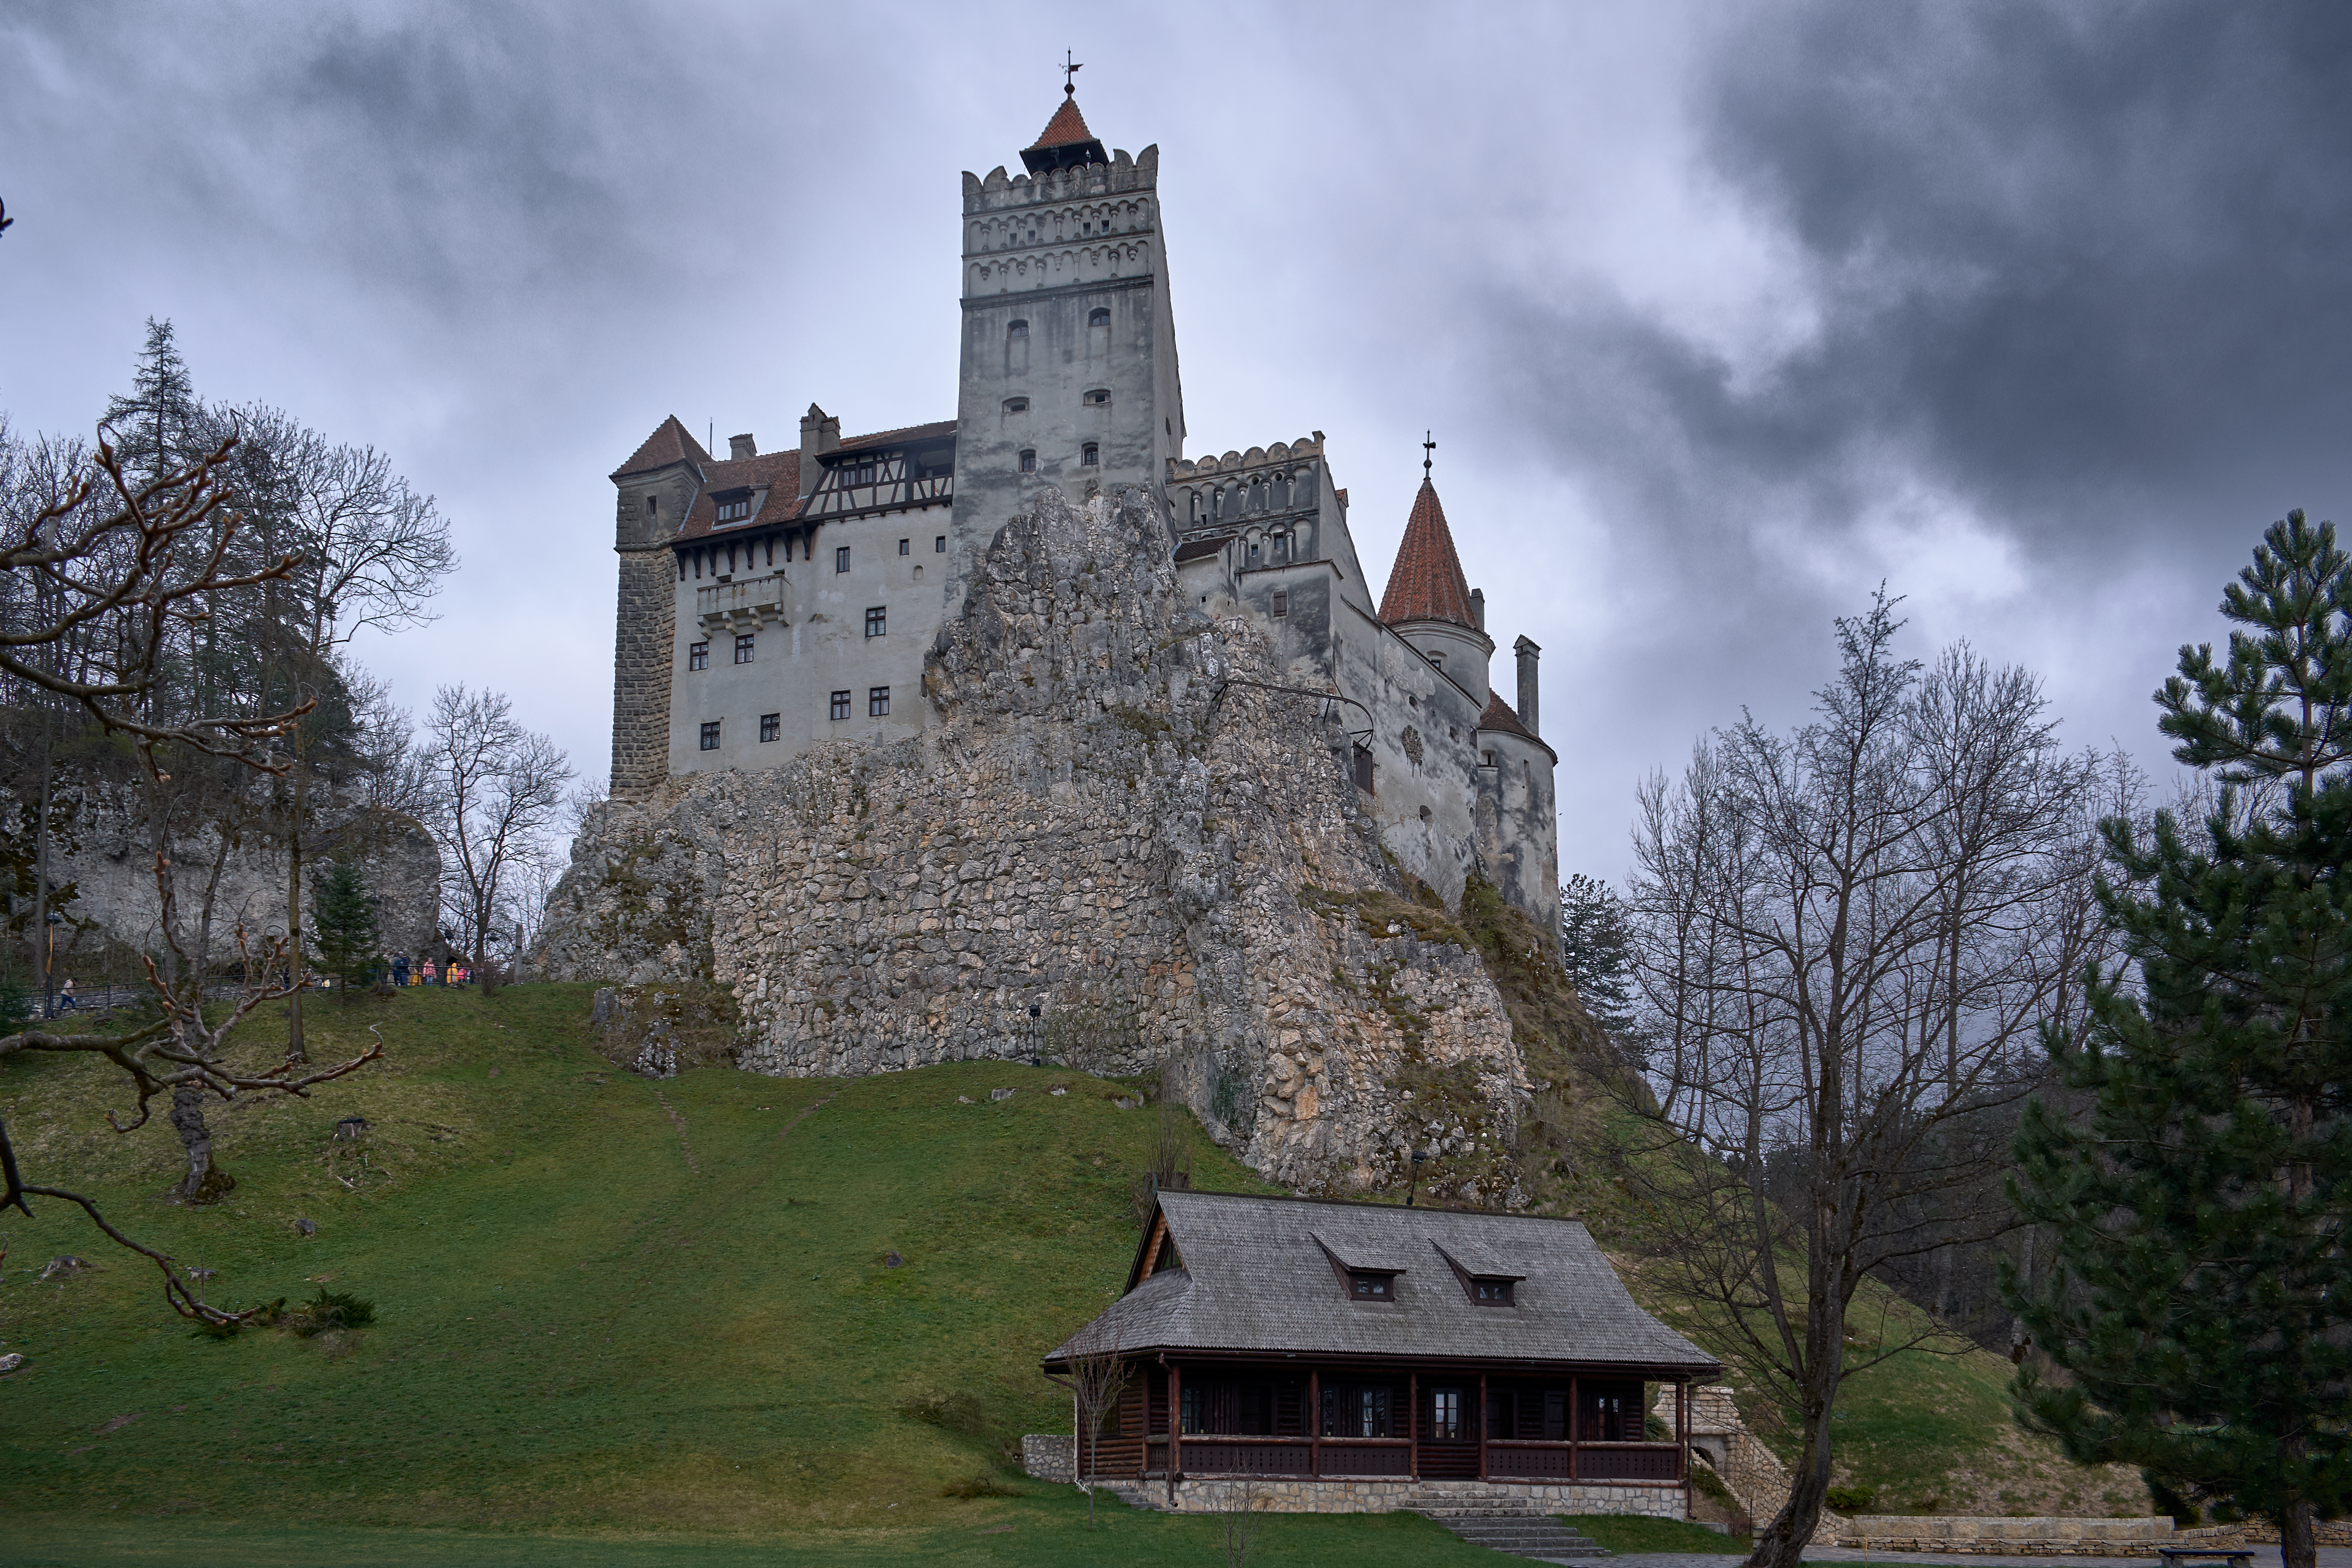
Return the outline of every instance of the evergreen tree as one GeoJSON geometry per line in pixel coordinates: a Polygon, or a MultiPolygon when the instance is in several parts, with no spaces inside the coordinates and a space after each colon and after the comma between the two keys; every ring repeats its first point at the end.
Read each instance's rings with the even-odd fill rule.
{"type": "Polygon", "coordinates": [[[357,867],[346,859],[330,863],[315,882],[312,898],[312,933],[321,968],[337,976],[349,997],[379,963],[376,915],[366,884],[357,867]]]}
{"type": "Polygon", "coordinates": [[[150,317],[131,395],[111,395],[100,422],[110,430],[110,439],[130,469],[152,479],[184,461],[200,417],[200,405],[194,390],[192,374],[176,346],[173,323],[150,317]]]}
{"type": "Polygon", "coordinates": [[[1612,1033],[1622,1033],[1630,1025],[1630,942],[1623,906],[1609,885],[1583,873],[1574,873],[1560,889],[1560,930],[1563,965],[1587,1011],[1612,1033]]]}
{"type": "Polygon", "coordinates": [[[2086,1105],[2077,1117],[2035,1103],[2021,1126],[2012,1196],[2026,1217],[2055,1232],[2059,1262],[2042,1290],[2028,1297],[2012,1276],[2003,1286],[2035,1342],[2069,1380],[2052,1385],[2027,1366],[2013,1387],[2022,1418],[2058,1437],[2075,1459],[2137,1464],[2158,1494],[2279,1524],[2286,1568],[2315,1563],[2314,1521],[2352,1507],[2352,1265],[2344,1249],[2352,1182],[2352,573],[2329,524],[2309,526],[2299,510],[2271,528],[2221,606],[2236,628],[2224,663],[2208,647],[2188,647],[2157,699],[2180,762],[2210,771],[2222,788],[2200,834],[2163,813],[2145,837],[2120,819],[2104,824],[2113,878],[2101,883],[2101,906],[2128,960],[2123,972],[2094,977],[2081,1036],[2051,1035],[2053,1068],[2086,1105]]]}

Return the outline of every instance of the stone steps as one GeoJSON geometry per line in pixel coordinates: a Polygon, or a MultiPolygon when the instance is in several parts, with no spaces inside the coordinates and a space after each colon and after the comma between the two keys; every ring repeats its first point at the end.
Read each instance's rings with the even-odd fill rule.
{"type": "Polygon", "coordinates": [[[1569,1562],[1604,1558],[1611,1554],[1587,1537],[1519,1498],[1480,1494],[1468,1489],[1439,1490],[1416,1489],[1401,1505],[1431,1520],[1465,1541],[1496,1551],[1549,1562],[1569,1562]]]}

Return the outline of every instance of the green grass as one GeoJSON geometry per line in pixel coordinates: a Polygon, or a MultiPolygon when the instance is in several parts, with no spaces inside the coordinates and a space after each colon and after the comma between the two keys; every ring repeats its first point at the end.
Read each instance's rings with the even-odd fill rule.
{"type": "MultiPolygon", "coordinates": [[[[110,1246],[67,1205],[36,1199],[34,1222],[14,1216],[0,1297],[0,1337],[29,1360],[0,1390],[10,1511],[535,1530],[751,1531],[957,1526],[1010,1505],[940,1498],[943,1484],[1003,1467],[1021,1432],[1066,1427],[1066,1395],[1038,1375],[1034,1358],[1112,1299],[1134,1245],[1129,1185],[1150,1142],[1154,1112],[1115,1110],[1122,1086],[1004,1062],[968,1063],[853,1080],[774,1079],[715,1068],[654,1084],[614,1070],[587,1048],[585,987],[517,987],[497,994],[411,992],[370,1012],[314,1008],[313,1056],[363,1041],[362,1021],[382,1019],[389,1059],[299,1101],[244,1103],[215,1115],[220,1161],[239,1184],[223,1205],[193,1211],[163,1203],[177,1149],[161,1119],[126,1139],[104,1130],[100,1110],[123,1101],[97,1063],[18,1056],[0,1067],[0,1102],[33,1181],[86,1187],[131,1234],[217,1272],[210,1292],[231,1303],[310,1296],[320,1282],[373,1302],[373,1326],[303,1340],[281,1330],[202,1340],[163,1307],[152,1266],[110,1246]],[[922,1424],[902,1407],[959,1390],[977,1396],[978,1414],[957,1431],[922,1424]],[[328,1135],[350,1113],[373,1121],[365,1168],[328,1135]],[[100,1266],[61,1285],[33,1282],[40,1262],[68,1251],[100,1266]]],[[[1194,1158],[1202,1184],[1257,1188],[1248,1172],[1204,1143],[1194,1158]]]]}
{"type": "Polygon", "coordinates": [[[1567,1516],[1563,1521],[1612,1552],[1622,1554],[1661,1553],[1744,1554],[1748,1549],[1748,1537],[1733,1539],[1699,1524],[1678,1521],[1631,1516],[1567,1516]]]}
{"type": "MultiPolygon", "coordinates": [[[[902,1529],[799,1531],[788,1538],[743,1539],[709,1533],[653,1539],[609,1534],[497,1534],[435,1529],[384,1530],[283,1521],[265,1526],[178,1520],[126,1520],[117,1515],[11,1518],[0,1522],[0,1568],[152,1564],[158,1568],[1098,1568],[1107,1563],[1224,1563],[1220,1520],[1129,1511],[1115,1502],[1098,1506],[1095,1530],[1086,1526],[1083,1500],[1065,1487],[1017,1500],[964,1505],[975,1510],[961,1521],[902,1529]]],[[[1413,1568],[1507,1561],[1460,1541],[1416,1515],[1261,1516],[1262,1538],[1249,1558],[1251,1568],[1413,1568]]]]}

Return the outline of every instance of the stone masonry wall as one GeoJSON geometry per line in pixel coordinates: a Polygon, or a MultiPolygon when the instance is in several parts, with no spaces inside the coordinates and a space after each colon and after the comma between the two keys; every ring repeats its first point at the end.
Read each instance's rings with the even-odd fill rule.
{"type": "Polygon", "coordinates": [[[1121,1493],[1147,1506],[1181,1512],[1229,1512],[1244,1509],[1277,1512],[1364,1513],[1385,1512],[1449,1501],[1494,1500],[1529,1503],[1551,1515],[1628,1515],[1679,1520],[1686,1516],[1684,1491],[1680,1485],[1604,1483],[1465,1482],[1320,1480],[1267,1478],[1249,1479],[1178,1479],[1171,1503],[1164,1479],[1123,1484],[1121,1493]]]}
{"type": "Polygon", "coordinates": [[[1266,645],[1239,622],[1214,623],[1184,604],[1149,498],[1129,489],[1075,507],[1050,488],[993,537],[963,604],[939,633],[923,677],[935,720],[921,735],[887,743],[823,745],[783,768],[681,779],[604,806],[579,840],[528,968],[550,978],[709,979],[732,989],[747,1021],[740,1065],[776,1075],[859,1074],[972,1058],[1045,1058],[1107,1073],[1162,1068],[1214,1133],[1266,1174],[1299,1189],[1340,1190],[1401,1183],[1404,1154],[1416,1144],[1437,1151],[1435,1191],[1496,1203],[1515,1196],[1509,1144],[1528,1085],[1498,994],[1475,957],[1349,895],[1402,890],[1360,811],[1344,764],[1345,733],[1311,700],[1272,690],[1266,645]]]}
{"type": "Polygon", "coordinates": [[[616,794],[639,792],[656,786],[667,776],[676,564],[670,550],[659,545],[647,549],[623,549],[619,553],[611,783],[616,794]]]}

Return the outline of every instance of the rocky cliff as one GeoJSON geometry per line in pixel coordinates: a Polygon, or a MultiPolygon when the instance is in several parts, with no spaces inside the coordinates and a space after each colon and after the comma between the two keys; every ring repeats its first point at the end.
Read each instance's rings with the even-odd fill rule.
{"type": "Polygon", "coordinates": [[[1285,689],[1260,641],[1238,623],[1214,623],[1184,603],[1150,500],[1129,491],[1073,505],[1052,490],[996,535],[926,660],[931,724],[911,741],[827,745],[772,771],[698,775],[604,805],[577,841],[526,972],[550,978],[714,982],[730,989],[744,1015],[738,1065],[779,1075],[860,1074],[980,1057],[1049,1059],[1111,1074],[1159,1070],[1216,1134],[1274,1180],[1327,1192],[1399,1184],[1412,1147],[1433,1149],[1436,1189],[1492,1203],[1517,1200],[1511,1143],[1531,1086],[1500,993],[1440,910],[1410,901],[1359,810],[1339,720],[1315,694],[1285,689]]]}

